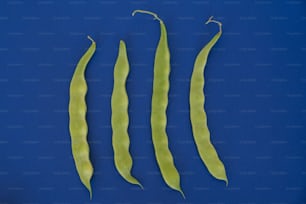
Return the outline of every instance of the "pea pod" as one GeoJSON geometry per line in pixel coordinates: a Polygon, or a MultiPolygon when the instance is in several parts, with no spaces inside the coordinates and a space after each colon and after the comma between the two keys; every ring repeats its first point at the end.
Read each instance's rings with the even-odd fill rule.
{"type": "Polygon", "coordinates": [[[220,37],[222,33],[222,24],[219,22],[212,19],[212,17],[205,23],[207,24],[212,22],[219,24],[219,31],[200,52],[196,58],[192,75],[191,79],[190,90],[190,116],[192,127],[193,134],[196,145],[201,158],[203,162],[206,166],[211,175],[218,179],[223,180],[228,184],[228,180],[226,174],[225,168],[216,151],[213,145],[210,140],[210,133],[207,124],[207,118],[206,113],[204,109],[204,105],[205,97],[203,92],[204,84],[204,71],[209,53],[220,37]]]}
{"type": "Polygon", "coordinates": [[[85,98],[87,91],[87,86],[86,81],[84,76],[87,65],[90,60],[95,52],[96,48],[96,44],[93,39],[88,36],[88,39],[91,40],[92,44],[80,60],[77,65],[70,84],[70,92],[69,111],[69,115],[70,121],[69,126],[71,138],[72,152],[76,168],[79,175],[81,181],[85,186],[88,190],[90,194],[90,200],[92,197],[92,191],[90,181],[92,177],[93,173],[93,168],[91,162],[89,158],[89,146],[87,141],[88,125],[87,127],[86,116],[87,108],[85,98]]]}
{"type": "Polygon", "coordinates": [[[152,101],[151,120],[152,138],[153,144],[155,151],[155,156],[163,178],[167,185],[171,188],[180,192],[185,199],[184,194],[180,186],[180,176],[174,164],[172,153],[170,151],[168,145],[168,139],[166,131],[166,127],[167,121],[166,111],[168,103],[169,80],[170,68],[170,54],[168,46],[167,33],[166,27],[163,22],[155,13],[148,11],[139,10],[135,10],[132,15],[134,16],[137,13],[143,13],[151,15],[159,21],[160,25],[161,33],[159,42],[155,53],[154,72],[153,88],[152,101]]]}
{"type": "Polygon", "coordinates": [[[126,46],[124,41],[120,41],[118,57],[117,58],[114,70],[114,84],[112,96],[111,100],[112,116],[111,121],[113,134],[112,135],[112,142],[114,153],[114,160],[116,168],[122,177],[127,181],[133,184],[139,185],[142,189],[142,186],[136,178],[131,175],[132,163],[133,163],[132,158],[129,151],[130,139],[129,141],[128,128],[129,121],[128,110],[128,97],[125,86],[127,77],[129,73],[129,64],[126,50],[126,46]]]}

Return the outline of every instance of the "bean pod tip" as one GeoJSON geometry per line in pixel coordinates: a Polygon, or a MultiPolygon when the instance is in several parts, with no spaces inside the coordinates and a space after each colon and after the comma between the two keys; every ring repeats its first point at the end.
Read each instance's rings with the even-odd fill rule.
{"type": "Polygon", "coordinates": [[[92,200],[92,191],[90,187],[89,191],[90,195],[90,200],[92,200]]]}
{"type": "Polygon", "coordinates": [[[135,10],[132,12],[132,16],[133,16],[137,13],[142,13],[151,15],[154,17],[154,21],[156,19],[160,21],[162,21],[158,16],[156,13],[150,11],[142,10],[135,10]]]}
{"type": "Polygon", "coordinates": [[[124,40],[120,40],[119,46],[121,46],[126,47],[124,40]]]}
{"type": "Polygon", "coordinates": [[[205,23],[205,24],[214,23],[218,24],[219,26],[220,32],[222,29],[222,23],[219,21],[212,19],[215,17],[211,16],[205,23]]]}
{"type": "Polygon", "coordinates": [[[186,199],[184,192],[183,193],[182,189],[179,189],[179,191],[184,199],[186,199]]]}
{"type": "Polygon", "coordinates": [[[91,42],[95,44],[95,41],[88,35],[87,37],[91,42]]]}

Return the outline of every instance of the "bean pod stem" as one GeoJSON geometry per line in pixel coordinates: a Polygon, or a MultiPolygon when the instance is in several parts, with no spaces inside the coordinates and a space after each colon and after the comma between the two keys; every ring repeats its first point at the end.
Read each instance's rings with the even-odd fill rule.
{"type": "Polygon", "coordinates": [[[171,188],[180,192],[184,198],[186,198],[180,186],[180,176],[174,164],[173,156],[169,149],[168,144],[168,139],[166,131],[167,119],[166,113],[168,102],[169,83],[170,65],[170,54],[168,46],[167,33],[166,27],[161,19],[155,13],[148,11],[140,10],[136,10],[132,13],[133,17],[136,13],[142,13],[151,15],[159,21],[160,25],[161,33],[159,42],[155,53],[154,72],[153,88],[152,101],[151,119],[152,139],[155,152],[156,159],[161,172],[163,178],[167,185],[171,188]]]}
{"type": "Polygon", "coordinates": [[[128,114],[128,96],[126,90],[126,80],[129,73],[129,64],[127,55],[126,46],[124,41],[120,41],[119,50],[118,56],[116,62],[114,69],[114,85],[111,100],[112,116],[111,120],[112,128],[112,142],[114,153],[114,160],[116,168],[120,174],[124,179],[130,183],[138,185],[143,188],[139,181],[131,175],[131,171],[133,162],[129,150],[130,142],[128,132],[129,117],[128,114]]]}
{"type": "Polygon", "coordinates": [[[220,37],[222,33],[222,23],[213,19],[211,16],[206,23],[215,23],[219,25],[219,31],[204,47],[200,52],[196,58],[192,75],[191,79],[190,92],[190,115],[194,139],[201,159],[206,166],[211,175],[217,179],[225,181],[228,186],[228,181],[224,165],[220,159],[213,145],[210,140],[210,132],[207,125],[207,117],[206,113],[204,109],[205,98],[203,90],[204,88],[204,71],[209,53],[220,37]]]}
{"type": "Polygon", "coordinates": [[[93,174],[93,168],[89,156],[89,146],[87,141],[88,125],[87,127],[86,117],[87,107],[85,99],[87,92],[87,84],[85,78],[85,71],[88,63],[92,57],[95,52],[96,48],[96,44],[92,38],[88,36],[88,38],[91,42],[91,45],[86,52],[79,61],[77,65],[70,84],[70,91],[69,112],[69,116],[70,120],[69,125],[71,140],[72,152],[76,168],[79,175],[81,181],[85,186],[88,190],[90,194],[90,199],[92,199],[92,190],[90,182],[93,174]]]}

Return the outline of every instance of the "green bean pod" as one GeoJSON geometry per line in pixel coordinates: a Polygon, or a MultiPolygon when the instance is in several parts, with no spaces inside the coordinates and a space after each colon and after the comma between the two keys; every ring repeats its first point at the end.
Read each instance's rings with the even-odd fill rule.
{"type": "Polygon", "coordinates": [[[143,13],[151,15],[159,21],[160,25],[161,33],[159,42],[156,51],[155,56],[154,69],[153,92],[152,96],[151,119],[152,139],[155,152],[156,159],[160,169],[163,178],[167,185],[171,188],[180,192],[185,199],[184,194],[180,186],[180,176],[174,164],[173,156],[169,149],[168,144],[168,139],[166,131],[167,119],[166,113],[168,102],[169,83],[170,65],[170,54],[168,46],[167,33],[166,27],[161,19],[154,13],[147,11],[139,10],[135,10],[132,15],[134,16],[137,13],[143,13]]]}
{"type": "Polygon", "coordinates": [[[121,176],[130,183],[138,185],[142,188],[142,186],[136,178],[131,175],[131,171],[133,162],[129,150],[130,142],[128,132],[129,117],[128,114],[128,96],[126,90],[126,80],[129,73],[129,65],[126,48],[125,42],[121,40],[120,42],[118,55],[114,69],[114,85],[111,100],[112,115],[111,119],[112,129],[112,144],[114,152],[114,161],[116,168],[121,176]]]}
{"type": "Polygon", "coordinates": [[[92,191],[90,181],[92,177],[93,173],[93,168],[89,156],[89,146],[87,140],[88,126],[87,128],[86,116],[87,108],[85,98],[87,91],[87,86],[84,74],[88,63],[92,57],[96,49],[96,44],[93,39],[88,36],[92,43],[86,52],[79,61],[77,65],[70,84],[70,92],[69,111],[69,115],[70,121],[69,126],[71,138],[72,152],[76,168],[79,175],[81,181],[85,186],[88,190],[90,194],[90,200],[92,197],[92,191]]]}
{"type": "Polygon", "coordinates": [[[203,92],[204,84],[204,71],[209,53],[220,37],[222,33],[222,24],[219,22],[212,19],[212,17],[205,23],[207,24],[211,22],[219,24],[219,31],[200,52],[196,58],[192,75],[191,79],[190,90],[190,115],[192,127],[193,135],[197,149],[201,158],[203,162],[206,166],[211,175],[217,179],[225,181],[227,186],[228,180],[226,174],[225,168],[216,151],[213,145],[210,140],[210,133],[207,124],[207,117],[204,108],[205,97],[203,92]]]}

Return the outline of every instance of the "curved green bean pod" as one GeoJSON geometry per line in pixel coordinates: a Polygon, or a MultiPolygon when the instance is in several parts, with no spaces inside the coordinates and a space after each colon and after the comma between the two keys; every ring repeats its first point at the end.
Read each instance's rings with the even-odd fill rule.
{"type": "Polygon", "coordinates": [[[128,110],[128,97],[125,86],[127,77],[129,73],[129,64],[126,49],[125,43],[121,40],[120,42],[118,55],[114,69],[114,85],[111,100],[112,116],[111,121],[113,134],[112,135],[112,144],[114,152],[114,160],[116,168],[122,177],[127,181],[133,184],[139,185],[142,189],[142,186],[138,180],[131,175],[131,171],[133,162],[129,151],[130,139],[129,141],[128,128],[129,121],[128,110]]]}
{"type": "Polygon", "coordinates": [[[151,15],[160,22],[160,26],[161,32],[160,39],[155,53],[154,72],[153,90],[152,99],[151,125],[153,146],[154,146],[156,159],[160,169],[163,178],[167,185],[173,189],[179,191],[185,199],[184,194],[180,186],[180,176],[174,164],[173,157],[169,149],[168,144],[168,140],[166,130],[167,119],[166,112],[167,107],[168,103],[169,79],[170,69],[170,55],[168,45],[166,28],[162,20],[154,13],[147,11],[139,10],[135,10],[132,15],[134,16],[137,13],[143,13],[151,15]]]}
{"type": "Polygon", "coordinates": [[[207,118],[206,113],[203,108],[204,106],[205,97],[203,92],[204,84],[204,71],[209,53],[212,48],[221,36],[222,32],[222,24],[219,22],[212,19],[214,17],[210,17],[206,24],[213,22],[219,24],[219,31],[200,52],[196,58],[192,75],[191,79],[190,92],[190,115],[194,139],[199,153],[202,160],[206,166],[211,175],[220,180],[223,180],[228,184],[225,168],[216,151],[210,140],[210,133],[207,124],[207,118]]]}
{"type": "Polygon", "coordinates": [[[86,81],[84,76],[86,68],[88,63],[92,57],[96,49],[96,45],[93,39],[88,36],[89,40],[91,40],[92,44],[80,60],[77,65],[70,85],[70,93],[69,112],[70,122],[69,126],[71,138],[72,152],[75,163],[76,168],[82,183],[83,183],[88,190],[90,194],[90,200],[92,197],[92,191],[90,181],[92,177],[93,173],[93,168],[91,162],[89,158],[89,146],[87,140],[88,126],[87,128],[86,116],[87,108],[85,98],[87,91],[87,86],[86,81]]]}

